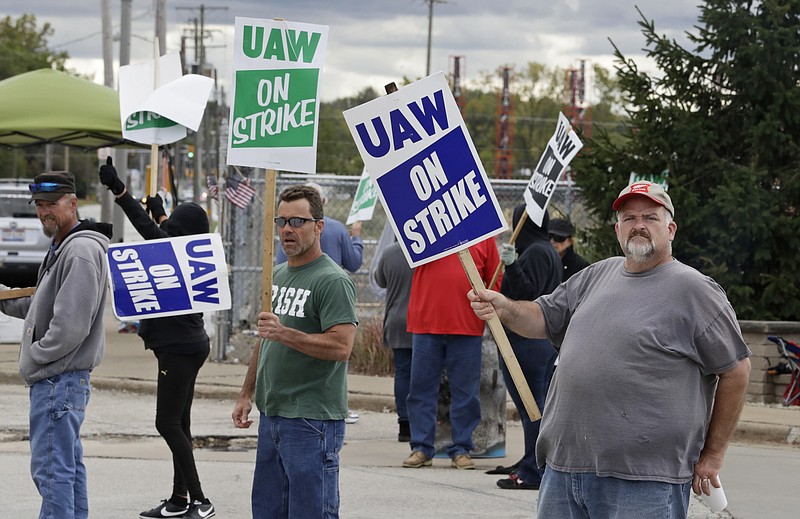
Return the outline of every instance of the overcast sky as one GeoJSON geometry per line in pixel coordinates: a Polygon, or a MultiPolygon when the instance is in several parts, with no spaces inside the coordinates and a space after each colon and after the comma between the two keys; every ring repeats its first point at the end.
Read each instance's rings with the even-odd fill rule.
{"type": "MultiPolygon", "coordinates": [[[[448,0],[435,2],[432,35],[431,72],[448,71],[451,55],[466,57],[465,80],[476,79],[481,72],[492,72],[505,65],[520,67],[531,61],[562,67],[577,66],[580,60],[613,68],[611,40],[630,58],[641,57],[645,41],[638,25],[637,4],[647,18],[655,21],[657,32],[685,43],[685,31],[695,31],[701,0],[448,0]]],[[[329,40],[322,80],[322,100],[329,100],[354,94],[368,86],[382,93],[384,84],[425,76],[428,27],[428,0],[219,0],[167,0],[167,51],[179,51],[182,34],[187,37],[187,61],[194,61],[194,20],[200,18],[200,5],[205,3],[206,59],[217,68],[219,81],[228,90],[232,81],[233,27],[234,17],[277,18],[329,26],[329,40]]],[[[103,82],[101,0],[26,0],[2,2],[0,15],[16,17],[26,12],[36,15],[38,23],[50,22],[55,31],[49,47],[70,53],[68,67],[103,82]]],[[[132,0],[132,63],[152,57],[155,28],[155,0],[132,0]]],[[[115,35],[119,34],[120,0],[110,0],[115,35]]],[[[113,53],[116,68],[120,45],[115,41],[113,53]]],[[[640,66],[651,71],[653,66],[640,59],[640,66]]]]}

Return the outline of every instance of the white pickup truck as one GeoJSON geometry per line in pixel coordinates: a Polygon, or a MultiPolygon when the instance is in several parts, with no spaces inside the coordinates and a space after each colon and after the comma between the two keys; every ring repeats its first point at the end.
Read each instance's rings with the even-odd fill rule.
{"type": "Polygon", "coordinates": [[[27,186],[33,181],[25,179],[0,179],[0,282],[6,285],[16,287],[27,287],[35,285],[38,269],[48,250],[50,239],[43,234],[41,222],[37,219],[35,205],[29,204],[30,192],[27,186]]]}

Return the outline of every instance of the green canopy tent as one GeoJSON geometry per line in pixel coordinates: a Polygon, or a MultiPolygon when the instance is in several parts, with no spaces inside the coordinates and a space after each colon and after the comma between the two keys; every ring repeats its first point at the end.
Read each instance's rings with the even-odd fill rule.
{"type": "Polygon", "coordinates": [[[119,109],[119,95],[115,90],[66,73],[50,69],[41,69],[10,77],[0,82],[0,146],[11,147],[22,147],[53,143],[87,149],[123,145],[133,147],[142,147],[142,145],[122,139],[119,109]]]}

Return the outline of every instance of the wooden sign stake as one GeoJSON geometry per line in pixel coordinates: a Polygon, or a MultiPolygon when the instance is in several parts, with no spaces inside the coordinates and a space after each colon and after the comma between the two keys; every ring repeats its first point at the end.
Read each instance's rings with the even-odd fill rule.
{"type": "MultiPolygon", "coordinates": [[[[151,197],[155,197],[157,193],[158,171],[158,144],[151,144],[151,158],[150,171],[147,180],[147,194],[151,197]]],[[[157,36],[154,41],[154,89],[159,88],[160,78],[160,65],[159,60],[160,58],[159,43],[157,36]]]]}
{"type": "MultiPolygon", "coordinates": [[[[541,413],[509,342],[504,329],[498,317],[494,315],[487,323],[501,353],[530,420],[535,421],[541,419],[541,413]]],[[[468,248],[457,253],[473,289],[483,288],[483,281],[468,248]]]]}
{"type": "Polygon", "coordinates": [[[262,270],[262,291],[261,310],[265,312],[271,312],[273,266],[274,250],[274,223],[276,188],[276,178],[277,174],[276,170],[270,169],[266,169],[266,181],[264,201],[263,239],[262,270]]]}
{"type": "Polygon", "coordinates": [[[4,300],[13,299],[30,296],[35,292],[35,287],[29,287],[25,288],[17,288],[6,290],[0,291],[0,300],[4,300]]]}

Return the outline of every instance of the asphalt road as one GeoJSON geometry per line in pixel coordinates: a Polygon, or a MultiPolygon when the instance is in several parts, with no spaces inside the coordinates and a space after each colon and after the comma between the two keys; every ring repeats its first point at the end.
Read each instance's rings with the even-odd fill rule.
{"type": "MultiPolygon", "coordinates": [[[[522,440],[521,427],[509,422],[506,458],[477,460],[479,471],[459,471],[449,468],[449,459],[435,460],[432,469],[404,469],[399,466],[409,447],[396,441],[395,415],[377,412],[362,412],[360,422],[348,427],[341,463],[342,518],[367,518],[384,517],[418,519],[474,518],[535,518],[536,491],[504,491],[495,486],[496,477],[482,472],[499,464],[510,464],[520,456],[522,440]]],[[[136,518],[138,513],[167,497],[171,488],[171,465],[168,450],[153,427],[154,396],[94,389],[83,431],[89,478],[91,517],[136,518]]],[[[798,517],[800,502],[795,487],[800,464],[799,448],[736,444],[731,446],[721,475],[729,501],[728,510],[712,515],[702,501],[692,496],[689,513],[692,518],[792,519],[798,517]]],[[[197,399],[193,414],[193,433],[209,447],[197,449],[198,468],[206,495],[216,504],[219,518],[250,517],[249,502],[256,429],[238,430],[229,423],[233,401],[197,399]]],[[[2,517],[34,518],[40,501],[29,475],[29,446],[27,440],[27,391],[19,385],[0,385],[0,496],[4,497],[2,517]]]]}

